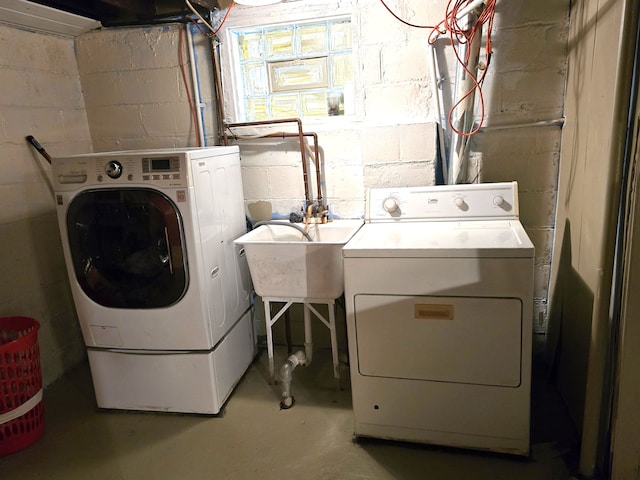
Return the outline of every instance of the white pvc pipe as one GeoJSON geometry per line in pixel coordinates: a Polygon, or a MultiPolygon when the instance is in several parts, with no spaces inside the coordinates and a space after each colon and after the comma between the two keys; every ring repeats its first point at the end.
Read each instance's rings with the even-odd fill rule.
{"type": "Polygon", "coordinates": [[[469,4],[459,11],[456,17],[459,20],[472,11],[477,8],[481,5],[485,3],[485,0],[472,0],[469,4]]]}
{"type": "Polygon", "coordinates": [[[484,126],[480,128],[481,132],[485,131],[502,130],[508,129],[529,128],[535,127],[556,126],[561,127],[564,125],[565,119],[563,118],[558,118],[556,119],[539,121],[535,122],[519,123],[515,124],[495,125],[484,126]]]}
{"type": "Polygon", "coordinates": [[[307,361],[305,353],[301,351],[297,351],[297,352],[289,356],[285,363],[282,366],[280,370],[280,381],[282,385],[281,408],[287,409],[293,406],[294,400],[293,396],[291,394],[291,384],[293,377],[293,370],[299,365],[306,365],[307,361]]]}
{"type": "Polygon", "coordinates": [[[430,56],[430,60],[429,64],[436,97],[436,107],[438,135],[439,141],[440,159],[443,178],[446,183],[447,179],[448,173],[444,134],[442,114],[442,94],[439,86],[440,78],[438,77],[437,58],[437,54],[434,44],[428,43],[428,51],[430,56]]]}
{"type": "MultiPolygon", "coordinates": [[[[447,184],[456,184],[461,181],[467,155],[468,137],[455,133],[456,130],[468,134],[473,124],[473,113],[475,98],[475,80],[467,73],[468,69],[475,77],[479,58],[481,39],[480,35],[476,35],[470,45],[464,44],[458,54],[459,58],[464,58],[469,48],[469,61],[465,69],[462,65],[458,65],[456,76],[454,100],[466,95],[465,99],[456,105],[451,121],[452,127],[451,145],[449,150],[450,160],[447,184]]],[[[467,18],[467,24],[470,24],[477,19],[477,15],[469,14],[467,18]]]]}
{"type": "Polygon", "coordinates": [[[188,25],[186,28],[187,32],[187,40],[190,63],[193,94],[193,101],[196,108],[197,130],[197,136],[200,140],[200,146],[205,146],[205,141],[204,134],[202,105],[200,99],[200,95],[197,68],[195,63],[195,59],[193,43],[193,36],[188,25]]]}

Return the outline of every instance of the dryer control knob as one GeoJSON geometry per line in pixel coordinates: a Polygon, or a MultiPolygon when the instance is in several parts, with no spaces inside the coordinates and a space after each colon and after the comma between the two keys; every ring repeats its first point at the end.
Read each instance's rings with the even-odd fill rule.
{"type": "Polygon", "coordinates": [[[384,210],[390,213],[392,213],[396,212],[399,208],[399,204],[397,199],[393,197],[389,197],[384,200],[383,205],[384,210]]]}
{"type": "Polygon", "coordinates": [[[454,200],[455,205],[459,208],[463,208],[465,206],[465,202],[463,198],[461,197],[456,197],[454,200]]]}
{"type": "Polygon", "coordinates": [[[497,206],[502,206],[504,202],[504,198],[500,195],[493,197],[493,204],[497,206]]]}

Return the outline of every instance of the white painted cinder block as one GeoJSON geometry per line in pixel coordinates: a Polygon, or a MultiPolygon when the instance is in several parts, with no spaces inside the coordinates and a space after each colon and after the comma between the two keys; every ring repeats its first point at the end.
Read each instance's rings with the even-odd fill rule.
{"type": "Polygon", "coordinates": [[[118,88],[121,92],[121,102],[127,104],[171,103],[176,103],[180,101],[185,94],[184,88],[180,76],[180,70],[176,67],[159,69],[127,71],[118,72],[120,86],[126,88],[118,88]]]}
{"type": "Polygon", "coordinates": [[[409,118],[413,121],[423,122],[433,118],[431,102],[431,95],[427,83],[408,82],[403,84],[377,85],[366,88],[365,113],[371,122],[388,125],[390,123],[406,123],[409,118]]]}
{"type": "Polygon", "coordinates": [[[269,183],[268,172],[263,168],[242,166],[242,173],[243,187],[245,198],[248,202],[263,200],[268,200],[271,198],[269,190],[269,183]]]}
{"type": "Polygon", "coordinates": [[[362,159],[364,165],[380,163],[385,163],[394,162],[400,159],[400,133],[397,125],[386,126],[367,128],[362,131],[362,159]]]}
{"type": "Polygon", "coordinates": [[[176,102],[169,103],[152,103],[138,107],[140,122],[145,135],[150,137],[159,139],[175,137],[189,138],[193,133],[194,127],[189,110],[184,103],[176,102]]]}
{"type": "Polygon", "coordinates": [[[436,124],[432,122],[431,123],[400,125],[398,128],[398,134],[400,138],[400,153],[399,158],[403,160],[414,161],[427,161],[434,162],[437,156],[437,139],[436,124]]]}
{"type": "Polygon", "coordinates": [[[483,132],[476,137],[476,144],[482,151],[482,177],[484,182],[517,181],[519,192],[546,191],[555,191],[557,187],[557,181],[559,161],[558,155],[561,131],[559,126],[549,126],[545,127],[507,129],[483,132]]]}
{"type": "MultiPolygon", "coordinates": [[[[0,214],[0,237],[13,255],[0,258],[0,270],[9,274],[0,277],[0,311],[31,314],[45,322],[40,338],[46,383],[57,376],[66,364],[61,354],[82,355],[72,304],[60,272],[64,270],[59,249],[52,260],[37,255],[46,250],[51,258],[51,238],[56,238],[52,200],[46,174],[39,176],[43,162],[24,141],[24,135],[34,134],[53,155],[123,149],[193,146],[195,137],[179,70],[178,25],[106,29],[85,33],[76,42],[0,26],[0,131],[0,200],[4,206],[0,214]],[[46,226],[34,233],[33,226],[45,219],[46,226]],[[62,338],[59,331],[74,332],[62,338]],[[55,337],[50,322],[57,324],[55,337]]],[[[323,153],[326,197],[333,215],[356,219],[363,214],[365,188],[372,186],[430,185],[434,183],[435,133],[429,123],[435,120],[433,89],[425,53],[428,30],[410,28],[395,20],[378,0],[341,1],[310,0],[306,5],[320,17],[329,12],[348,12],[353,4],[354,36],[357,49],[357,116],[320,128],[319,141],[323,153]]],[[[565,69],[564,53],[568,3],[551,0],[517,2],[500,11],[494,26],[494,58],[485,84],[488,125],[536,121],[562,116],[565,69]]],[[[481,167],[480,178],[484,181],[518,180],[521,188],[521,217],[536,246],[536,278],[535,331],[546,330],[546,285],[555,207],[560,128],[546,127],[481,133],[472,140],[472,158],[481,167]]],[[[299,154],[294,142],[279,141],[261,150],[246,142],[241,145],[246,200],[270,200],[275,216],[299,210],[303,201],[302,178],[299,154]]],[[[443,17],[446,1],[389,1],[389,5],[400,17],[417,24],[435,23],[443,17]]],[[[212,139],[215,112],[208,40],[200,36],[196,43],[207,132],[212,139]]],[[[299,2],[286,2],[278,6],[266,7],[259,14],[266,23],[294,19],[299,2]]],[[[256,21],[257,9],[239,9],[227,22],[256,21]]],[[[444,85],[451,85],[454,61],[449,49],[445,63],[448,70],[444,85]]]]}
{"type": "Polygon", "coordinates": [[[337,165],[326,172],[326,198],[329,203],[336,202],[340,200],[362,201],[364,197],[363,170],[360,166],[350,165],[337,165]]]}
{"type": "Polygon", "coordinates": [[[363,159],[363,150],[367,143],[363,138],[363,133],[360,129],[352,128],[336,128],[319,134],[319,143],[321,155],[321,159],[327,172],[335,165],[346,165],[361,166],[363,159]]]}
{"type": "Polygon", "coordinates": [[[365,166],[364,172],[365,184],[365,188],[402,187],[435,185],[434,166],[432,162],[421,162],[419,163],[394,163],[383,165],[371,165],[365,166]]]}
{"type": "Polygon", "coordinates": [[[399,48],[393,44],[387,44],[381,48],[381,74],[383,83],[420,82],[425,82],[429,81],[430,71],[426,55],[427,53],[426,44],[421,42],[415,42],[411,43],[406,43],[399,48]]]}
{"type": "Polygon", "coordinates": [[[115,106],[93,107],[87,107],[87,113],[88,119],[91,126],[91,134],[97,139],[126,139],[139,138],[144,135],[144,131],[140,114],[140,108],[135,105],[113,105],[115,106]]]}
{"type": "Polygon", "coordinates": [[[25,140],[25,135],[34,135],[52,156],[91,151],[92,147],[75,56],[74,45],[71,39],[24,31],[0,25],[0,82],[2,89],[0,96],[0,160],[0,203],[4,206],[0,211],[0,235],[4,253],[0,258],[0,316],[22,315],[35,318],[40,324],[39,341],[44,384],[48,385],[66,370],[84,358],[84,350],[68,285],[51,186],[50,166],[25,140]]]}
{"type": "Polygon", "coordinates": [[[289,198],[304,199],[304,180],[302,166],[272,166],[267,169],[267,173],[270,198],[278,199],[289,198]]]}
{"type": "Polygon", "coordinates": [[[527,227],[553,227],[556,207],[556,192],[520,192],[519,196],[520,214],[521,222],[527,227]]]}
{"type": "Polygon", "coordinates": [[[361,81],[363,85],[374,85],[382,82],[381,51],[381,46],[378,44],[361,46],[359,50],[359,58],[361,81]]]}

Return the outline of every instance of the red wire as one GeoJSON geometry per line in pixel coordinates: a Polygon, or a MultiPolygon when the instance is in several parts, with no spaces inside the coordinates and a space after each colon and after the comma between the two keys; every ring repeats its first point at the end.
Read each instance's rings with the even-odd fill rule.
{"type": "Polygon", "coordinates": [[[410,23],[406,21],[401,18],[390,9],[387,5],[384,0],[380,0],[382,4],[392,16],[394,16],[397,20],[406,25],[412,27],[417,28],[421,28],[432,29],[436,27],[431,26],[419,25],[410,23]]]}
{"type": "Polygon", "coordinates": [[[449,0],[445,12],[444,19],[434,26],[416,25],[403,20],[388,7],[384,0],[380,0],[383,6],[400,22],[413,28],[427,28],[432,30],[428,37],[428,42],[433,45],[440,35],[447,32],[457,60],[465,71],[473,81],[474,85],[452,107],[449,112],[448,119],[449,128],[457,134],[464,136],[471,136],[477,133],[484,123],[485,109],[484,96],[482,90],[482,85],[489,66],[492,53],[492,44],[491,35],[495,13],[495,6],[496,0],[485,0],[485,7],[479,15],[474,25],[467,28],[460,25],[457,17],[460,11],[466,7],[470,0],[449,0]],[[456,108],[477,90],[481,112],[481,121],[471,132],[461,132],[452,125],[451,118],[456,108]],[[467,49],[464,60],[460,58],[454,43],[471,45],[476,36],[482,34],[482,29],[485,24],[487,25],[486,32],[485,51],[486,63],[479,78],[468,69],[467,65],[471,49],[467,49]]]}
{"type": "Polygon", "coordinates": [[[233,0],[229,6],[221,22],[214,32],[208,33],[203,30],[197,20],[191,17],[191,20],[201,33],[206,36],[210,38],[215,37],[224,24],[232,8],[236,4],[233,0]]]}
{"type": "MultiPolygon", "coordinates": [[[[184,29],[180,27],[179,46],[180,64],[181,72],[188,99],[196,138],[196,146],[200,147],[199,129],[198,131],[196,111],[187,81],[183,57],[183,35],[187,27],[185,24],[184,29]]],[[[215,37],[222,27],[235,3],[233,0],[227,9],[224,17],[217,29],[211,33],[207,33],[201,28],[199,23],[195,19],[191,18],[191,20],[202,34],[210,38],[215,37]]]]}
{"type": "Polygon", "coordinates": [[[236,2],[232,1],[227,9],[227,11],[224,16],[222,21],[218,27],[213,33],[213,35],[217,35],[217,34],[220,30],[224,24],[231,10],[235,4],[235,3],[236,2]]]}
{"type": "Polygon", "coordinates": [[[184,31],[187,28],[185,24],[184,28],[180,27],[179,44],[179,60],[181,72],[187,95],[189,103],[192,120],[194,125],[194,129],[196,142],[196,146],[199,147],[200,145],[200,140],[198,131],[196,113],[195,108],[188,84],[185,69],[183,57],[183,47],[184,39],[183,41],[184,31]]]}

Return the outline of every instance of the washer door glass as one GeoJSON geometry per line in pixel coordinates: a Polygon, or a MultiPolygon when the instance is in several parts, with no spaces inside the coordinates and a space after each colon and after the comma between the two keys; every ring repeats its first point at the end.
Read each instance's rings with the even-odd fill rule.
{"type": "Polygon", "coordinates": [[[67,214],[67,228],[70,250],[76,279],[87,296],[97,303],[106,307],[142,309],[167,307],[179,301],[185,294],[188,284],[186,253],[181,215],[173,201],[159,191],[139,188],[88,190],[78,195],[70,204],[67,214]]]}

